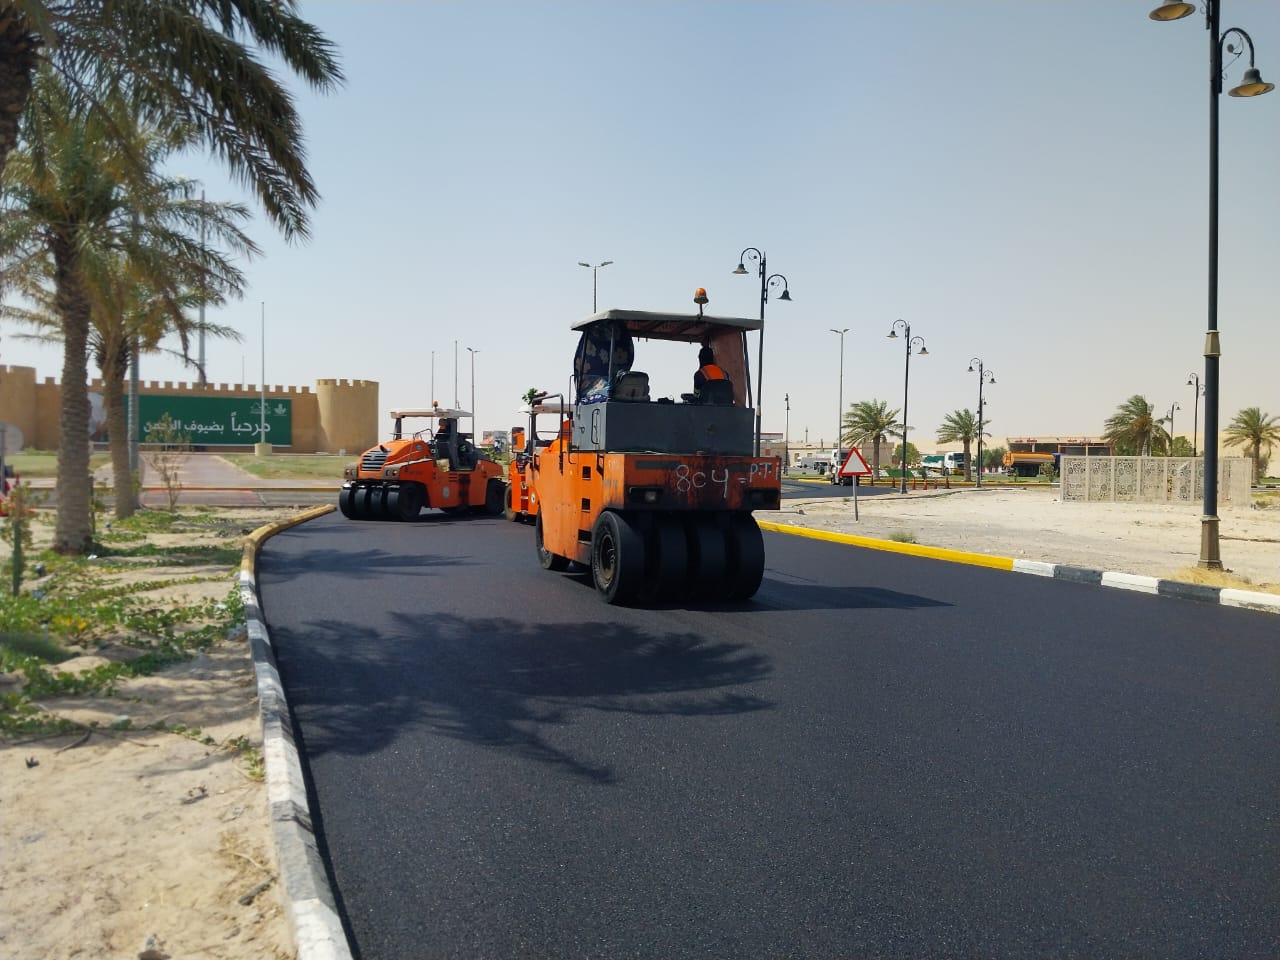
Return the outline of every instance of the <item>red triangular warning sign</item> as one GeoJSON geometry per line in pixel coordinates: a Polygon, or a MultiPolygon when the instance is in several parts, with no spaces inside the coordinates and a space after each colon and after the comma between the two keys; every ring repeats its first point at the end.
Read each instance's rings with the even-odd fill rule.
{"type": "Polygon", "coordinates": [[[871,469],[857,448],[851,448],[848,456],[839,470],[839,476],[862,476],[871,474],[871,469]]]}

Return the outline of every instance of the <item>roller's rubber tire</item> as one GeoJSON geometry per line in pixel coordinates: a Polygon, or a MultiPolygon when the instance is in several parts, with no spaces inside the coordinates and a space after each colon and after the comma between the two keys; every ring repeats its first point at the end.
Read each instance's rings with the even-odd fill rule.
{"type": "Polygon", "coordinates": [[[504,511],[504,489],[506,485],[500,479],[492,478],[487,483],[484,509],[485,513],[491,516],[501,515],[504,511]]]}
{"type": "Polygon", "coordinates": [[[644,541],[635,526],[626,516],[611,510],[600,513],[593,530],[591,546],[591,568],[594,585],[603,599],[610,604],[627,603],[637,596],[643,584],[645,563],[644,541]]]}
{"type": "Polygon", "coordinates": [[[355,488],[348,484],[344,484],[340,491],[338,501],[339,509],[343,516],[349,519],[357,519],[354,506],[354,496],[355,488]]]}
{"type": "Polygon", "coordinates": [[[728,570],[728,555],[725,532],[714,516],[694,516],[689,527],[693,558],[691,564],[692,596],[701,599],[721,599],[725,594],[725,587],[728,570]]]}
{"type": "Polygon", "coordinates": [[[727,600],[745,600],[755,595],[762,581],[765,559],[765,553],[762,535],[756,521],[748,514],[738,514],[731,519],[727,537],[728,555],[728,573],[726,589],[727,600]]]}
{"type": "Polygon", "coordinates": [[[569,564],[568,558],[552,553],[543,546],[543,529],[541,512],[539,513],[535,525],[535,545],[540,565],[544,569],[558,572],[566,570],[569,564]]]}
{"type": "Polygon", "coordinates": [[[518,518],[512,504],[512,485],[507,484],[504,499],[504,508],[503,513],[506,520],[510,522],[515,522],[518,518]]]}
{"type": "Polygon", "coordinates": [[[418,516],[422,507],[425,497],[423,488],[417,483],[406,483],[401,485],[395,511],[396,518],[402,521],[407,522],[415,520],[418,516]]]}
{"type": "Polygon", "coordinates": [[[660,515],[654,518],[654,525],[647,543],[646,568],[646,589],[654,598],[673,599],[683,596],[688,588],[690,549],[684,521],[678,516],[660,515]]]}

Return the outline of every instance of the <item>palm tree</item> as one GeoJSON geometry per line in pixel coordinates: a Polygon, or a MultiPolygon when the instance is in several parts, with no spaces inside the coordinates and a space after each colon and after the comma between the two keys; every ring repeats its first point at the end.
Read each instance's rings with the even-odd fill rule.
{"type": "MultiPolygon", "coordinates": [[[[50,65],[65,78],[74,95],[98,107],[102,90],[122,91],[130,97],[133,114],[147,120],[179,123],[190,127],[205,146],[226,163],[234,177],[254,189],[269,218],[288,238],[308,236],[307,211],[320,196],[306,167],[301,124],[292,96],[257,56],[258,51],[277,60],[315,89],[325,93],[344,82],[334,46],[313,26],[296,15],[297,0],[0,0],[0,176],[19,141],[21,118],[42,62],[50,65]]],[[[129,129],[106,121],[98,134],[127,144],[129,129]]]]}
{"type": "Polygon", "coordinates": [[[971,480],[971,443],[976,440],[981,429],[973,412],[967,408],[949,413],[937,431],[936,438],[941,443],[963,442],[963,447],[966,481],[971,480]]]}
{"type": "Polygon", "coordinates": [[[241,255],[257,251],[229,220],[248,216],[244,207],[228,207],[237,213],[220,220],[219,205],[191,201],[192,183],[162,179],[148,167],[184,142],[181,130],[139,131],[115,99],[86,111],[51,69],[38,72],[24,122],[38,133],[13,155],[3,177],[4,218],[0,227],[0,273],[29,284],[44,276],[44,303],[59,326],[64,349],[54,549],[65,553],[87,552],[91,545],[87,355],[95,318],[104,325],[125,306],[119,294],[123,265],[148,284],[173,317],[181,317],[182,287],[198,269],[204,286],[216,293],[228,282],[237,287],[239,275],[224,256],[191,238],[201,223],[241,255]],[[122,132],[132,126],[133,138],[126,143],[122,132]],[[104,126],[111,126],[112,136],[103,135],[104,126]]]}
{"type": "Polygon", "coordinates": [[[1164,449],[1168,441],[1168,435],[1155,415],[1153,406],[1142,395],[1133,395],[1117,408],[1116,413],[1105,421],[1104,438],[1114,444],[1118,454],[1152,456],[1153,450],[1164,449]]]}
{"type": "Polygon", "coordinates": [[[892,435],[901,436],[902,424],[897,421],[898,409],[888,410],[887,402],[874,400],[853,403],[845,414],[842,423],[842,434],[838,441],[840,445],[857,446],[868,442],[872,444],[873,470],[873,479],[879,476],[881,445],[892,435]]]}
{"type": "Polygon", "coordinates": [[[1252,482],[1257,485],[1262,474],[1264,461],[1263,452],[1265,448],[1268,460],[1273,446],[1280,443],[1280,417],[1267,415],[1258,407],[1249,407],[1238,412],[1224,433],[1224,438],[1229,446],[1239,446],[1247,448],[1252,461],[1252,482]]]}

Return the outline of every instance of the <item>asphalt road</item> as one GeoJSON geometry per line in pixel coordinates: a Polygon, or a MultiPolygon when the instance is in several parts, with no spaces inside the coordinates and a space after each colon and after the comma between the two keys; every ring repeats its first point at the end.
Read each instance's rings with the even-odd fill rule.
{"type": "Polygon", "coordinates": [[[258,562],[260,591],[312,787],[312,809],[353,946],[363,960],[415,957],[914,957],[1269,957],[1280,942],[1280,752],[1280,654],[1274,616],[768,534],[763,589],[748,604],[639,610],[602,605],[584,575],[540,570],[529,526],[427,513],[416,524],[356,523],[331,513],[269,539],[258,562]]]}

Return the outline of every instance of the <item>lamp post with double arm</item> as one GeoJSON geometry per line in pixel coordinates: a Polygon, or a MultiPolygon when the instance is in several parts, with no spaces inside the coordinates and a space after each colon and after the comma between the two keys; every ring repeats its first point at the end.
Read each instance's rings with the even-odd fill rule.
{"type": "Polygon", "coordinates": [[[904,376],[904,398],[902,428],[902,445],[900,491],[904,495],[907,491],[906,481],[907,475],[907,450],[908,420],[907,415],[909,388],[909,362],[914,348],[919,347],[919,356],[929,356],[923,338],[916,336],[912,337],[910,324],[898,318],[892,325],[888,338],[897,339],[897,327],[902,326],[905,349],[904,376]]]}
{"type": "MultiPolygon", "coordinates": [[[[1221,31],[1221,0],[1203,0],[1210,47],[1208,290],[1207,328],[1204,351],[1205,428],[1203,505],[1199,567],[1222,570],[1217,509],[1218,475],[1219,360],[1221,352],[1217,316],[1218,304],[1219,98],[1223,88],[1223,53],[1242,54],[1244,49],[1229,41],[1233,34],[1248,48],[1249,62],[1241,83],[1227,91],[1231,97],[1254,97],[1274,90],[1274,84],[1263,81],[1254,61],[1254,47],[1251,37],[1242,29],[1234,27],[1221,31]]],[[[1148,16],[1159,22],[1181,19],[1196,11],[1196,4],[1179,0],[1164,0],[1148,16]]]]}
{"type": "Polygon", "coordinates": [[[747,259],[758,262],[758,273],[761,282],[760,303],[760,326],[758,343],[757,384],[754,400],[755,406],[755,435],[754,454],[759,457],[761,448],[762,386],[763,338],[764,332],[765,307],[768,300],[769,288],[780,286],[782,290],[778,300],[791,301],[786,277],[781,274],[768,275],[766,256],[759,248],[749,247],[742,251],[737,267],[731,272],[736,275],[745,275],[749,273],[745,265],[747,259]]]}
{"type": "Polygon", "coordinates": [[[592,270],[593,280],[593,315],[597,310],[597,274],[598,270],[613,263],[615,261],[607,260],[595,265],[585,262],[579,261],[578,265],[592,270]]]}
{"type": "Polygon", "coordinates": [[[985,423],[984,416],[984,384],[989,383],[994,385],[996,381],[992,372],[986,369],[982,360],[975,357],[970,362],[967,372],[975,372],[975,364],[979,382],[978,406],[976,472],[975,487],[980,488],[983,468],[983,439],[985,423]]]}

